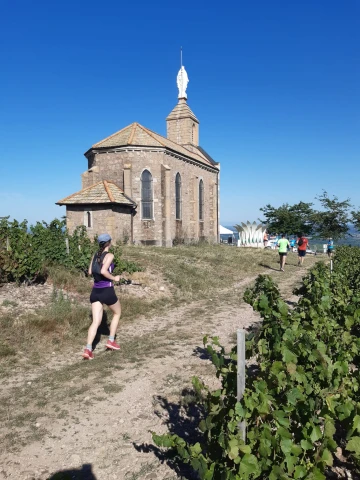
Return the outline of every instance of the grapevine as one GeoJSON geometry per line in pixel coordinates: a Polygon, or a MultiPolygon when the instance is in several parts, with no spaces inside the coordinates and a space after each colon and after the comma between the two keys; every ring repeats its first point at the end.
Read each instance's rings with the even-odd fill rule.
{"type": "Polygon", "coordinates": [[[153,433],[153,440],[158,446],[171,448],[182,461],[191,465],[201,479],[219,479],[236,480],[259,479],[281,480],[294,479],[325,480],[328,469],[333,465],[335,451],[341,446],[356,468],[360,463],[360,403],[359,392],[360,274],[360,248],[340,247],[335,255],[333,273],[325,263],[317,263],[304,279],[302,285],[296,292],[300,297],[298,304],[291,310],[281,296],[278,288],[270,276],[260,275],[253,286],[245,292],[244,298],[262,317],[262,327],[247,336],[247,358],[255,358],[258,369],[248,369],[245,394],[241,402],[236,402],[236,346],[227,354],[217,338],[204,338],[204,343],[215,367],[217,377],[221,379],[221,388],[212,392],[197,378],[193,377],[193,384],[205,413],[198,427],[203,433],[202,441],[192,444],[179,436],[168,434],[160,436],[153,433]],[[238,426],[241,421],[246,421],[247,428],[246,443],[242,439],[238,426]]]}

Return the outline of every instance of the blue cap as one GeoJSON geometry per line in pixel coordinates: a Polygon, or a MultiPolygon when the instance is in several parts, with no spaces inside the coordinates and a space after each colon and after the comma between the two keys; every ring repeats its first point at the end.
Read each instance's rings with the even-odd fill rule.
{"type": "Polygon", "coordinates": [[[111,240],[111,236],[109,234],[105,233],[100,235],[99,234],[97,241],[98,239],[98,243],[103,243],[107,242],[111,240]]]}

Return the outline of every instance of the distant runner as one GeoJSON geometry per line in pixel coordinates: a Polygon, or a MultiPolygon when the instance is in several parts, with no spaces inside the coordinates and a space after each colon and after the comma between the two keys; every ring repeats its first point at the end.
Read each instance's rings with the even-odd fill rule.
{"type": "Polygon", "coordinates": [[[328,240],[327,247],[327,253],[329,258],[331,259],[333,254],[334,246],[334,244],[332,239],[331,236],[328,240]]]}
{"type": "Polygon", "coordinates": [[[120,282],[120,275],[114,276],[110,273],[114,270],[114,262],[113,264],[114,255],[108,251],[111,245],[111,237],[106,233],[98,236],[99,250],[92,258],[89,267],[88,273],[94,277],[94,283],[90,298],[92,310],[92,323],[88,331],[87,344],[83,354],[84,358],[90,360],[94,359],[93,349],[92,345],[103,316],[103,304],[107,305],[113,313],[113,317],[110,326],[110,335],[106,345],[106,349],[119,350],[120,346],[115,341],[115,336],[121,313],[121,308],[120,303],[115,293],[113,282],[120,282]]]}
{"type": "Polygon", "coordinates": [[[298,247],[298,266],[304,265],[303,264],[304,258],[306,254],[306,250],[308,245],[308,239],[301,234],[299,234],[299,237],[296,242],[298,247]]]}
{"type": "Polygon", "coordinates": [[[264,248],[266,248],[268,244],[268,235],[266,231],[266,229],[264,233],[263,240],[264,248]]]}
{"type": "Polygon", "coordinates": [[[278,242],[278,246],[279,248],[278,250],[280,258],[280,271],[284,271],[285,261],[286,263],[286,258],[288,250],[290,247],[289,241],[286,239],[284,234],[282,234],[281,238],[278,242]]]}

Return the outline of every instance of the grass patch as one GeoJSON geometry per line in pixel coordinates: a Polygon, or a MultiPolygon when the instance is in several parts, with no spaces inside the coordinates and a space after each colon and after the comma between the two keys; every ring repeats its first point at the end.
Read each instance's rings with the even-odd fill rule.
{"type": "Polygon", "coordinates": [[[103,388],[104,392],[108,394],[112,394],[121,392],[124,388],[124,386],[115,384],[113,383],[114,384],[106,385],[103,388]]]}
{"type": "Polygon", "coordinates": [[[85,273],[74,270],[68,269],[62,266],[55,266],[54,265],[45,267],[46,274],[48,278],[48,282],[53,284],[55,288],[59,289],[63,289],[68,291],[75,292],[80,294],[84,294],[88,293],[91,285],[91,281],[90,278],[86,277],[85,273]]]}
{"type": "Polygon", "coordinates": [[[18,303],[17,302],[6,299],[2,302],[1,306],[6,307],[17,307],[18,305],[18,303]]]}
{"type": "Polygon", "coordinates": [[[15,356],[16,354],[16,350],[7,343],[2,340],[0,340],[0,358],[3,357],[15,356]]]}

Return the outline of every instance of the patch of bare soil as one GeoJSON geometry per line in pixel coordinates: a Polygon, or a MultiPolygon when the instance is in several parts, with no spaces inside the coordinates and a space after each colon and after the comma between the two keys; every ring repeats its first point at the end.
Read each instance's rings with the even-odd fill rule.
{"type": "MultiPolygon", "coordinates": [[[[254,278],[250,278],[229,289],[228,294],[179,307],[149,320],[144,318],[119,328],[119,339],[123,349],[119,352],[105,352],[106,337],[102,339],[95,351],[95,361],[88,362],[81,360],[81,349],[64,358],[58,356],[49,358],[47,364],[37,370],[31,381],[19,374],[16,380],[1,396],[2,413],[0,479],[39,480],[51,479],[59,471],[70,475],[65,478],[96,480],[132,480],[141,479],[172,480],[190,477],[186,470],[182,471],[163,458],[163,454],[153,445],[150,430],[161,434],[170,431],[191,437],[197,434],[195,428],[198,413],[192,402],[191,377],[195,374],[214,388],[217,381],[213,374],[213,368],[202,347],[202,337],[206,334],[219,336],[223,344],[228,347],[234,343],[234,334],[238,328],[247,328],[259,321],[258,315],[241,300],[245,286],[254,278]]],[[[298,281],[302,274],[298,272],[291,283],[298,281]]],[[[289,281],[283,281],[283,288],[289,288],[289,281]]],[[[49,293],[45,286],[43,302],[49,293]]]]}
{"type": "Polygon", "coordinates": [[[19,286],[12,283],[1,285],[0,292],[0,313],[9,313],[15,309],[22,312],[33,311],[37,308],[44,306],[49,303],[53,291],[53,287],[49,284],[28,286],[23,285],[19,286]]]}

